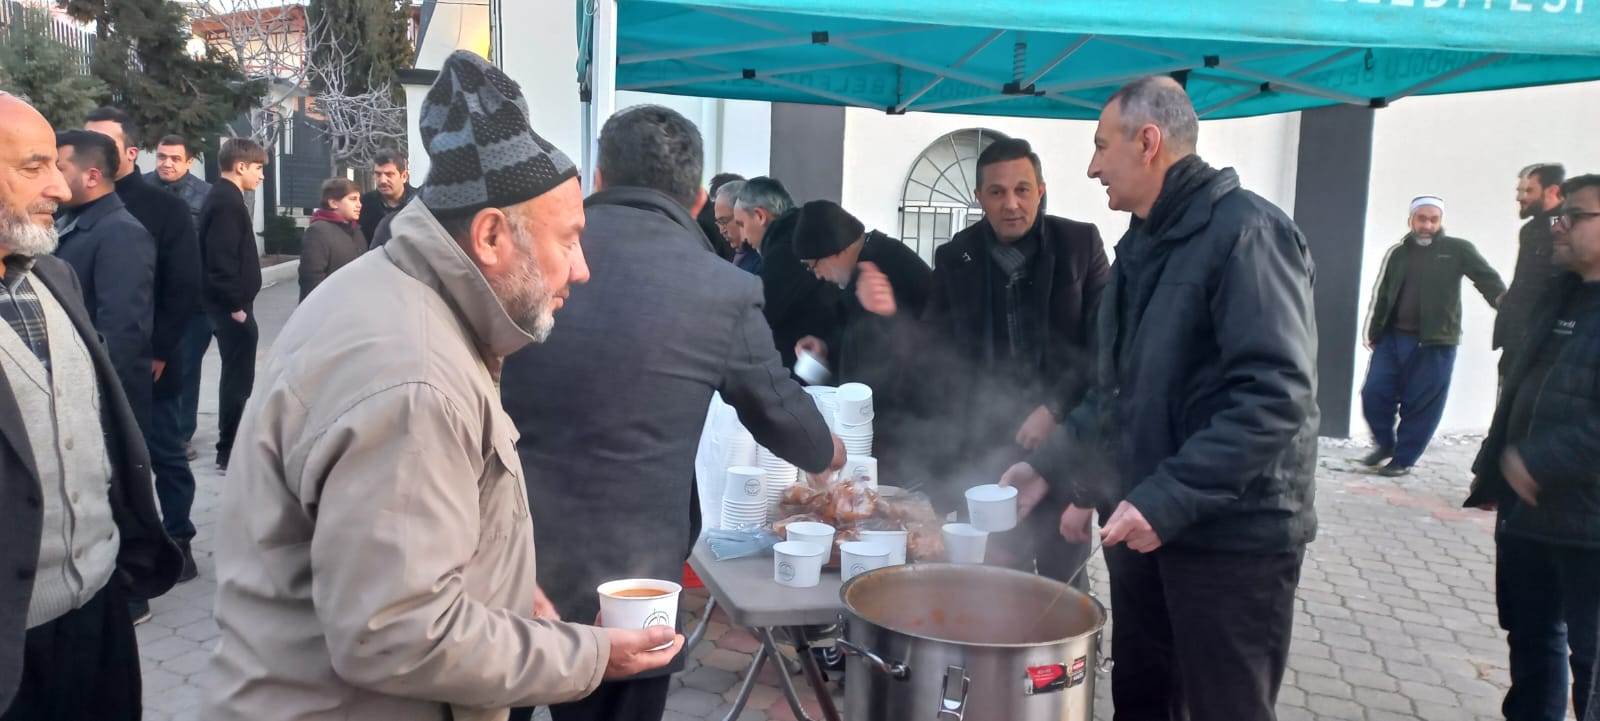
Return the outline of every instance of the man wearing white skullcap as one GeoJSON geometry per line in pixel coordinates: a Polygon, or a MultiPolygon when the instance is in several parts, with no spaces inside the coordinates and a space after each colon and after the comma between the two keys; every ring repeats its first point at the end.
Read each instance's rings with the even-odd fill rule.
{"type": "Polygon", "coordinates": [[[1370,467],[1389,461],[1378,473],[1392,478],[1408,474],[1426,448],[1442,416],[1461,333],[1461,278],[1469,277],[1491,307],[1497,307],[1507,287],[1469,241],[1445,235],[1442,225],[1445,203],[1436,195],[1421,195],[1410,201],[1409,233],[1388,251],[1377,281],[1364,337],[1372,355],[1362,397],[1364,414],[1378,448],[1363,460],[1370,467]]]}

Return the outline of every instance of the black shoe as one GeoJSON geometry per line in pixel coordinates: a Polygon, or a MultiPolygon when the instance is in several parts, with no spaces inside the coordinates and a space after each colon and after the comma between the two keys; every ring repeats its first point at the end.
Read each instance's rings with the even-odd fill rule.
{"type": "Polygon", "coordinates": [[[1395,462],[1391,462],[1378,471],[1379,475],[1392,478],[1405,476],[1411,473],[1412,467],[1400,465],[1395,462]]]}
{"type": "Polygon", "coordinates": [[[216,468],[222,472],[226,472],[228,467],[229,459],[229,453],[225,451],[219,451],[216,457],[216,468]]]}
{"type": "Polygon", "coordinates": [[[198,577],[198,570],[189,544],[185,543],[179,543],[183,558],[183,563],[181,572],[177,580],[178,583],[183,583],[194,579],[198,577]]]}
{"type": "Polygon", "coordinates": [[[186,457],[188,461],[192,462],[197,460],[200,454],[191,446],[193,445],[186,444],[185,449],[186,457]]]}
{"type": "Polygon", "coordinates": [[[1364,466],[1374,467],[1378,466],[1391,459],[1394,454],[1394,450],[1390,448],[1382,448],[1380,447],[1363,458],[1361,462],[1364,466]]]}
{"type": "Polygon", "coordinates": [[[137,599],[128,601],[130,615],[133,625],[138,626],[152,619],[152,613],[148,601],[144,599],[137,599]]]}

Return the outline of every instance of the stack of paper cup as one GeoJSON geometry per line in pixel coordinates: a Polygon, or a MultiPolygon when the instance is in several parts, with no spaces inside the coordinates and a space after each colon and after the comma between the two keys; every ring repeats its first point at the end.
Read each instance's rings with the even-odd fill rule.
{"type": "Polygon", "coordinates": [[[727,471],[723,497],[721,524],[723,529],[745,529],[763,527],[768,519],[768,503],[764,480],[764,473],[760,468],[748,466],[733,466],[727,471]]]}
{"type": "Polygon", "coordinates": [[[819,412],[827,424],[831,432],[836,432],[837,400],[837,388],[832,386],[812,385],[804,389],[812,398],[819,412]]]}
{"type": "Polygon", "coordinates": [[[763,470],[768,504],[769,520],[776,520],[777,509],[788,490],[798,482],[798,468],[779,457],[763,447],[758,450],[758,466],[763,470]]]}
{"type": "Polygon", "coordinates": [[[858,383],[848,383],[839,387],[836,394],[836,420],[835,431],[850,456],[872,456],[874,410],[873,405],[873,392],[868,386],[858,383]]]}

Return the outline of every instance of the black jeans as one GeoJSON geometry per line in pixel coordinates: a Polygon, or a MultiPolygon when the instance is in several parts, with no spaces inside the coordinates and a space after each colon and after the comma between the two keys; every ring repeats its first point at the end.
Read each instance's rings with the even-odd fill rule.
{"type": "Polygon", "coordinates": [[[146,439],[155,480],[155,487],[163,518],[163,527],[172,539],[186,545],[195,537],[197,531],[191,521],[190,514],[196,491],[196,482],[186,454],[185,441],[182,430],[183,400],[179,395],[168,398],[158,398],[153,406],[152,425],[146,439]]]}
{"type": "Polygon", "coordinates": [[[1577,720],[1590,721],[1600,717],[1600,711],[1591,697],[1595,687],[1597,638],[1600,634],[1600,551],[1558,546],[1508,535],[1501,531],[1496,534],[1497,546],[1496,583],[1499,620],[1508,637],[1511,685],[1501,706],[1506,721],[1560,721],[1566,717],[1570,666],[1571,682],[1570,693],[1577,720]]]}
{"type": "Polygon", "coordinates": [[[1272,554],[1252,554],[1166,547],[1145,555],[1121,545],[1104,549],[1110,573],[1113,627],[1112,656],[1116,660],[1111,683],[1116,721],[1274,721],[1277,696],[1285,672],[1293,624],[1295,596],[1304,550],[1272,554]]]}
{"type": "Polygon", "coordinates": [[[198,312],[187,325],[180,345],[182,357],[180,436],[184,444],[190,443],[197,429],[197,419],[202,373],[203,360],[212,340],[212,327],[208,315],[198,312]]]}
{"type": "Polygon", "coordinates": [[[129,613],[128,600],[113,580],[84,606],[26,632],[21,681],[11,707],[0,714],[0,721],[139,721],[142,715],[142,685],[137,641],[129,613]]]}
{"type": "MultiPolygon", "coordinates": [[[[603,682],[593,694],[578,701],[551,706],[550,710],[553,721],[660,721],[665,711],[665,706],[670,688],[670,676],[664,675],[651,678],[603,682]]],[[[512,709],[509,721],[530,721],[534,708],[512,709]]]]}
{"type": "Polygon", "coordinates": [[[246,307],[246,320],[242,323],[233,320],[228,311],[207,310],[217,343],[221,364],[218,410],[219,437],[216,446],[219,462],[226,463],[229,456],[244,408],[253,388],[259,331],[252,307],[246,307]]]}

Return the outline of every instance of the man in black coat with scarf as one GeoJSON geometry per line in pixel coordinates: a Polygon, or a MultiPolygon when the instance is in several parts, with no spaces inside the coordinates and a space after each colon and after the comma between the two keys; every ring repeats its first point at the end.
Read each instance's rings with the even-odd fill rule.
{"type": "Polygon", "coordinates": [[[1095,329],[1096,366],[1089,395],[1031,459],[1008,470],[1003,482],[1020,487],[1019,508],[1028,509],[1048,494],[1069,504],[1059,523],[1068,539],[1087,540],[1093,508],[1100,511],[1114,618],[1112,695],[1119,716],[1195,721],[1271,721],[1288,658],[1297,586],[1305,548],[1317,530],[1313,503],[1318,427],[1313,269],[1307,241],[1283,211],[1240,187],[1235,171],[1211,169],[1194,152],[1200,126],[1190,100],[1176,80],[1157,76],[1134,81],[1114,94],[1101,114],[1089,174],[1106,186],[1111,207],[1135,216],[1118,249],[1095,329]]]}
{"type": "Polygon", "coordinates": [[[1567,714],[1569,666],[1571,675],[1571,701],[1577,719],[1591,721],[1600,716],[1591,694],[1595,688],[1597,637],[1600,633],[1600,175],[1583,175],[1563,184],[1564,204],[1556,211],[1551,260],[1563,275],[1545,280],[1546,292],[1526,310],[1524,331],[1507,342],[1520,350],[1512,356],[1492,425],[1472,469],[1475,477],[1466,507],[1498,508],[1496,580],[1499,622],[1507,632],[1511,683],[1501,708],[1506,719],[1561,719],[1567,714]]]}
{"type": "MultiPolygon", "coordinates": [[[[805,392],[781,366],[762,312],[760,281],[717,256],[693,216],[706,199],[700,183],[702,141],[696,128],[678,113],[660,106],[638,106],[612,116],[601,130],[594,193],[585,202],[584,252],[592,273],[590,283],[572,288],[557,329],[546,342],[507,357],[500,377],[504,408],[516,424],[533,523],[540,540],[539,583],[563,620],[592,623],[598,611],[597,585],[634,576],[678,581],[699,531],[694,468],[700,429],[714,393],[720,393],[760,444],[809,473],[828,473],[844,465],[844,451],[805,392]]],[[[658,721],[664,712],[671,674],[683,668],[681,657],[667,667],[631,679],[603,683],[589,698],[550,708],[555,721],[658,721]]],[[[520,710],[512,718],[529,718],[531,710],[520,710]]]]}

